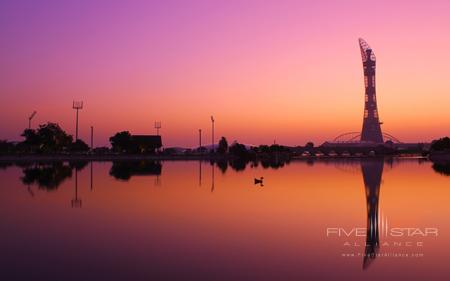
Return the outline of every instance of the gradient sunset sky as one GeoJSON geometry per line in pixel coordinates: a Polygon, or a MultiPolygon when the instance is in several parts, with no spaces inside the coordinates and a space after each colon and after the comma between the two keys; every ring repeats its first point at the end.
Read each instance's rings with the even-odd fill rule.
{"type": "Polygon", "coordinates": [[[48,121],[56,122],[73,135],[76,115],[72,107],[72,100],[84,100],[85,107],[80,113],[80,137],[88,141],[91,124],[95,127],[95,146],[108,145],[108,137],[119,131],[128,130],[133,134],[152,134],[154,121],[161,120],[164,146],[195,146],[198,141],[198,128],[203,129],[204,142],[211,142],[210,114],[216,118],[216,139],[223,135],[230,141],[237,140],[246,144],[277,143],[288,145],[303,145],[310,140],[318,144],[344,132],[361,130],[364,100],[364,84],[358,37],[365,38],[377,56],[377,97],[382,129],[404,141],[427,141],[450,134],[450,1],[169,1],[34,1],[7,0],[0,3],[0,139],[21,140],[20,134],[28,124],[27,116],[34,110],[38,112],[33,122],[34,127],[48,121]]]}

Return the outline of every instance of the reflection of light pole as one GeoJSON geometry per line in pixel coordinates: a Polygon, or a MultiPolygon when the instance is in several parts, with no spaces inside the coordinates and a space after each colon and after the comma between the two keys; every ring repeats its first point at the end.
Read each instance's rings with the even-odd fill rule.
{"type": "Polygon", "coordinates": [[[73,101],[73,109],[77,110],[76,111],[76,136],[75,141],[79,140],[78,139],[78,114],[79,110],[83,108],[83,102],[81,101],[73,101]]]}
{"type": "Polygon", "coordinates": [[[73,208],[81,208],[82,203],[81,199],[78,198],[78,194],[77,192],[78,186],[77,175],[78,171],[76,167],[75,168],[75,198],[71,200],[72,209],[73,208]]]}
{"type": "Polygon", "coordinates": [[[28,184],[27,187],[28,192],[30,193],[31,197],[34,197],[34,193],[31,188],[31,185],[28,184]]]}
{"type": "Polygon", "coordinates": [[[158,174],[157,176],[156,174],[156,177],[154,185],[157,186],[161,186],[161,181],[158,174]]]}
{"type": "Polygon", "coordinates": [[[93,161],[91,161],[90,164],[90,188],[92,192],[93,190],[93,161]]]}
{"type": "Polygon", "coordinates": [[[211,116],[212,128],[212,150],[213,154],[215,152],[214,145],[214,123],[215,121],[213,116],[211,116]]]}
{"type": "Polygon", "coordinates": [[[200,160],[199,163],[199,186],[201,186],[202,176],[202,160],[200,160]]]}
{"type": "Polygon", "coordinates": [[[36,114],[38,112],[34,111],[33,112],[28,118],[29,123],[28,121],[29,124],[28,129],[31,129],[31,121],[36,114]]]}
{"type": "Polygon", "coordinates": [[[214,192],[214,180],[215,182],[214,177],[214,164],[213,162],[211,166],[212,168],[212,183],[211,192],[214,192]]]}

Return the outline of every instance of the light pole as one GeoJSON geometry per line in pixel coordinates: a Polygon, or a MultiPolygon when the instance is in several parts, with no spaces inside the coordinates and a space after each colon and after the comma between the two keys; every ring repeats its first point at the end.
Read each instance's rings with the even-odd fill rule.
{"type": "Polygon", "coordinates": [[[36,111],[33,111],[33,112],[28,118],[29,123],[28,121],[29,124],[28,129],[31,129],[31,120],[33,119],[37,112],[36,111]]]}
{"type": "Polygon", "coordinates": [[[94,128],[95,127],[91,126],[91,150],[95,149],[94,148],[93,144],[94,132],[94,128]]]}
{"type": "Polygon", "coordinates": [[[214,146],[214,123],[215,121],[213,116],[211,116],[212,128],[212,153],[216,152],[215,151],[214,146]]]}
{"type": "Polygon", "coordinates": [[[159,137],[159,129],[161,129],[161,122],[160,121],[156,121],[154,125],[155,130],[156,128],[157,134],[159,137]]]}
{"type": "Polygon", "coordinates": [[[202,155],[202,131],[203,130],[199,129],[199,150],[202,155]]]}
{"type": "Polygon", "coordinates": [[[79,110],[83,108],[83,102],[81,101],[73,101],[73,109],[77,110],[76,111],[76,134],[75,141],[79,140],[78,139],[78,114],[79,110]]]}

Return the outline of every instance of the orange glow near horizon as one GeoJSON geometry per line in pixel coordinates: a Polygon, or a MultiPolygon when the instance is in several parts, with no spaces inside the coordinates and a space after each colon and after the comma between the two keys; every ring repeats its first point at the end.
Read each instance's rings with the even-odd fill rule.
{"type": "Polygon", "coordinates": [[[161,121],[164,146],[197,146],[199,128],[203,129],[204,144],[210,143],[211,136],[209,115],[216,117],[216,141],[222,136],[248,144],[269,144],[275,142],[287,145],[304,145],[308,140],[318,144],[345,132],[361,130],[363,113],[364,92],[362,66],[357,39],[363,36],[372,47],[377,58],[377,90],[378,106],[383,130],[406,142],[422,142],[448,135],[450,126],[450,81],[447,77],[450,69],[450,37],[442,35],[448,33],[450,4],[446,1],[428,3],[379,1],[370,4],[373,14],[367,14],[365,4],[356,1],[352,3],[286,1],[281,4],[277,1],[266,3],[210,3],[206,1],[183,2],[167,1],[167,3],[116,3],[106,7],[84,2],[78,10],[68,4],[44,3],[38,7],[15,4],[0,4],[0,14],[8,23],[0,28],[1,38],[7,38],[0,52],[3,67],[0,71],[1,139],[20,140],[20,133],[28,126],[27,116],[35,109],[38,113],[33,121],[34,126],[48,121],[57,122],[70,133],[74,135],[75,113],[71,108],[72,100],[83,100],[86,106],[80,113],[80,137],[88,142],[91,125],[95,127],[95,146],[108,145],[108,138],[116,132],[126,130],[134,134],[154,134],[153,121],[161,121]]]}

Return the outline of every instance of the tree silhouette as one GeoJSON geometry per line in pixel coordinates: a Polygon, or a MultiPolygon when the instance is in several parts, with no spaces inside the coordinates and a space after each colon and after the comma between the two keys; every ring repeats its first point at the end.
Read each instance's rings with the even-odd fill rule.
{"type": "Polygon", "coordinates": [[[48,123],[39,126],[38,130],[27,129],[21,134],[25,139],[21,144],[22,147],[25,147],[25,150],[31,151],[42,152],[56,152],[65,151],[69,149],[72,143],[72,136],[67,134],[57,123],[48,122],[48,123]]]}
{"type": "Polygon", "coordinates": [[[0,140],[0,153],[9,153],[13,152],[15,148],[14,144],[5,140],[0,140]]]}
{"type": "Polygon", "coordinates": [[[235,142],[230,146],[229,151],[229,153],[234,156],[238,158],[247,158],[249,155],[249,153],[245,146],[246,145],[241,144],[237,142],[235,142]]]}
{"type": "Polygon", "coordinates": [[[39,146],[39,141],[40,143],[39,137],[35,129],[25,129],[21,136],[25,138],[26,139],[22,142],[25,144],[31,146],[39,146]]]}
{"type": "Polygon", "coordinates": [[[79,139],[72,143],[72,144],[70,148],[71,151],[78,152],[84,152],[89,150],[90,148],[83,140],[79,139]]]}
{"type": "Polygon", "coordinates": [[[435,140],[432,142],[431,149],[435,151],[439,151],[450,150],[450,139],[449,137],[445,137],[438,140],[435,140]]]}
{"type": "Polygon", "coordinates": [[[73,137],[69,135],[56,123],[50,123],[51,122],[39,126],[37,133],[39,137],[41,148],[44,152],[47,151],[53,152],[54,151],[60,151],[65,150],[69,147],[72,142],[73,137]]]}
{"type": "Polygon", "coordinates": [[[130,148],[132,144],[131,135],[128,131],[123,131],[117,133],[109,139],[112,146],[112,150],[118,152],[127,152],[130,148]]]}
{"type": "Polygon", "coordinates": [[[228,149],[228,143],[225,137],[222,137],[219,142],[217,151],[219,154],[223,154],[227,153],[228,149]]]}
{"type": "Polygon", "coordinates": [[[306,149],[313,149],[314,147],[314,143],[312,142],[308,142],[305,146],[306,149]]]}

